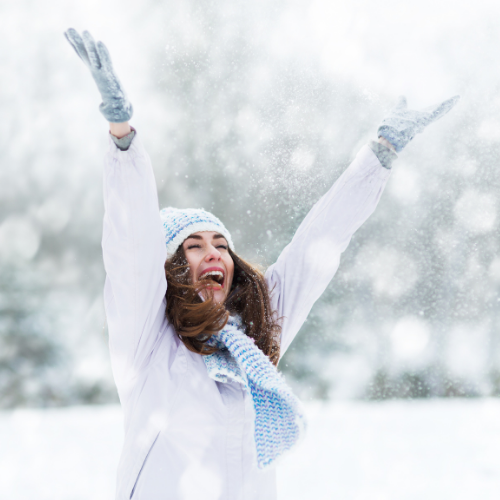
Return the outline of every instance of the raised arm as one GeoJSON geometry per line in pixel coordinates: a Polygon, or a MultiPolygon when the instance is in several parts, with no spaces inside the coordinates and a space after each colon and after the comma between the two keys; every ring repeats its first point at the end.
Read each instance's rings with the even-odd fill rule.
{"type": "Polygon", "coordinates": [[[457,96],[425,111],[407,110],[405,98],[400,98],[398,104],[383,121],[378,130],[379,140],[363,148],[351,164],[330,189],[314,206],[299,227],[292,241],[284,250],[275,264],[266,271],[266,279],[272,294],[273,307],[283,319],[281,346],[281,356],[285,352],[304,322],[314,303],[323,292],[338,269],[341,254],[347,247],[353,234],[375,210],[390,174],[391,163],[397,157],[393,150],[400,152],[408,142],[428,125],[442,116],[452,108],[458,100],[457,96]]]}
{"type": "Polygon", "coordinates": [[[104,296],[110,341],[111,359],[115,378],[120,394],[139,369],[147,363],[159,338],[165,311],[166,282],[164,268],[166,249],[161,229],[156,186],[150,160],[140,141],[128,123],[132,115],[132,107],[113,69],[109,53],[102,42],[95,43],[88,31],[81,36],[74,30],[70,29],[64,34],[84,63],[88,66],[102,97],[101,112],[110,124],[110,139],[109,150],[105,158],[104,181],[104,205],[105,209],[102,244],[106,279],[104,296]]]}
{"type": "Polygon", "coordinates": [[[272,294],[272,304],[279,316],[283,318],[281,346],[281,355],[283,355],[302,325],[315,302],[320,296],[338,269],[341,254],[347,247],[353,234],[374,211],[390,175],[390,169],[383,167],[375,154],[369,147],[364,146],[351,164],[330,189],[313,207],[299,227],[290,244],[283,250],[276,263],[267,270],[266,279],[272,294]]]}

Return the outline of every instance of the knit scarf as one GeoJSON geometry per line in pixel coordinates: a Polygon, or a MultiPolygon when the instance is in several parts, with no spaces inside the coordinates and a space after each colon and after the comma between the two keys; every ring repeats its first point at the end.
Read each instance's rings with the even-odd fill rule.
{"type": "Polygon", "coordinates": [[[245,334],[239,317],[231,317],[225,327],[219,332],[211,337],[209,344],[219,347],[219,351],[203,357],[209,377],[219,382],[226,383],[233,381],[242,384],[251,398],[255,412],[255,440],[258,468],[263,469],[272,464],[281,456],[295,445],[304,432],[306,423],[301,404],[270,360],[255,344],[253,340],[245,334]]]}

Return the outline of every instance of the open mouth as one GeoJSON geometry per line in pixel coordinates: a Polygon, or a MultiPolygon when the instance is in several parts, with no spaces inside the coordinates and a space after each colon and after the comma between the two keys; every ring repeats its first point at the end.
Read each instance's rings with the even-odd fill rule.
{"type": "Polygon", "coordinates": [[[224,277],[225,279],[224,272],[220,269],[208,269],[199,276],[199,280],[207,280],[213,282],[207,287],[208,289],[217,290],[224,288],[224,277]]]}

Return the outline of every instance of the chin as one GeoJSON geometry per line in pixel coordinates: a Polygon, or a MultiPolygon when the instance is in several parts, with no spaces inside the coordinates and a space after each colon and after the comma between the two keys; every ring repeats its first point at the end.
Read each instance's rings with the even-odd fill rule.
{"type": "Polygon", "coordinates": [[[226,295],[224,291],[218,291],[214,293],[213,298],[214,302],[218,303],[222,303],[225,301],[226,297],[226,295]]]}

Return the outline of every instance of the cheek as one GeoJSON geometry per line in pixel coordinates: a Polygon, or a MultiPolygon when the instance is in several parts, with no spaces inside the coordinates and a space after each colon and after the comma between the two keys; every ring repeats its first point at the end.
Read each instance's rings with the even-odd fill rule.
{"type": "Polygon", "coordinates": [[[196,280],[195,279],[195,274],[196,270],[198,267],[199,263],[195,255],[191,252],[188,251],[184,253],[189,267],[190,276],[192,281],[196,280]]]}

